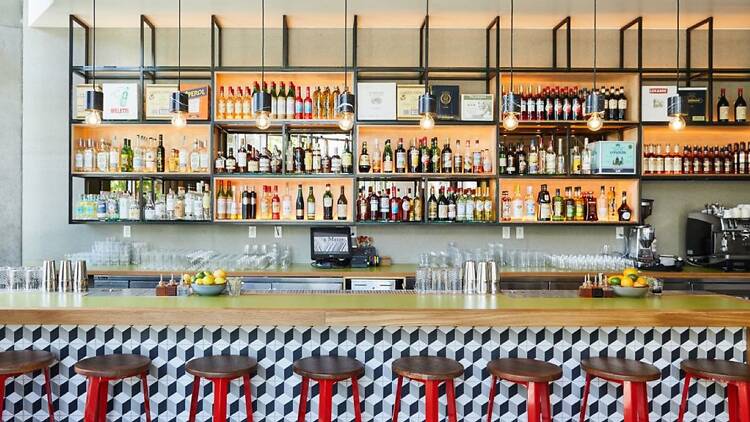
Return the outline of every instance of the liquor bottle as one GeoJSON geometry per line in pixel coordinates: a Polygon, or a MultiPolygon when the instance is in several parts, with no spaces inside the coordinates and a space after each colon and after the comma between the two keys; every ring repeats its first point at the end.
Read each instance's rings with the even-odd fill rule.
{"type": "Polygon", "coordinates": [[[584,138],[584,144],[583,149],[581,153],[581,173],[587,175],[592,174],[592,156],[589,144],[588,138],[584,138]]]}
{"type": "Polygon", "coordinates": [[[505,140],[499,144],[498,149],[498,166],[500,174],[505,174],[507,170],[507,159],[505,147],[505,140]]]}
{"type": "Polygon", "coordinates": [[[304,107],[303,112],[303,118],[306,119],[312,119],[312,100],[310,96],[310,86],[306,87],[306,95],[303,101],[304,101],[303,106],[304,107]]]}
{"type": "Polygon", "coordinates": [[[557,157],[553,146],[554,138],[550,137],[549,143],[547,148],[545,152],[545,169],[547,174],[557,174],[556,165],[557,167],[557,157]]]}
{"type": "Polygon", "coordinates": [[[312,185],[311,187],[310,185],[307,200],[306,210],[307,220],[315,220],[316,216],[316,205],[315,198],[312,185]]]}
{"type": "Polygon", "coordinates": [[[574,144],[572,147],[570,156],[571,170],[570,168],[571,174],[575,174],[578,175],[582,174],[582,159],[578,144],[577,146],[575,143],[577,143],[577,138],[573,135],[570,142],[574,144]]]}
{"type": "Polygon", "coordinates": [[[248,158],[247,151],[244,145],[241,144],[237,151],[235,157],[237,169],[237,173],[246,173],[248,170],[248,158]]]}
{"type": "Polygon", "coordinates": [[[407,157],[408,163],[407,169],[409,173],[417,173],[419,169],[420,163],[420,157],[419,150],[414,142],[416,142],[414,138],[412,138],[410,143],[410,147],[407,153],[407,157]]]}
{"type": "Polygon", "coordinates": [[[297,87],[297,91],[294,100],[294,119],[304,119],[305,114],[304,111],[304,102],[301,96],[301,87],[297,87]]]}
{"type": "Polygon", "coordinates": [[[219,186],[217,190],[216,213],[216,218],[220,220],[226,219],[226,199],[224,195],[224,182],[219,180],[219,186]]]}
{"type": "Polygon", "coordinates": [[[565,187],[564,208],[565,212],[564,217],[565,215],[565,221],[571,221],[575,220],[575,201],[572,195],[572,187],[565,187]]]}
{"type": "Polygon", "coordinates": [[[572,100],[569,92],[567,88],[563,88],[562,112],[563,114],[562,120],[573,120],[572,113],[572,100]]]}
{"type": "Polygon", "coordinates": [[[533,93],[531,83],[528,86],[528,93],[525,101],[526,103],[526,109],[527,115],[524,120],[537,120],[536,113],[536,98],[533,93]]]}
{"type": "Polygon", "coordinates": [[[484,167],[483,165],[481,151],[478,138],[475,141],[475,149],[472,153],[472,172],[477,174],[483,172],[484,167]]]}
{"type": "MultiPolygon", "coordinates": [[[[120,162],[119,164],[120,155],[120,151],[116,145],[118,140],[114,136],[110,143],[109,148],[109,162],[108,166],[110,172],[118,172],[120,168],[120,162]]],[[[155,148],[150,148],[154,155],[154,161],[152,167],[146,171],[152,172],[156,172],[156,158],[155,156],[156,152],[155,148]]]]}
{"type": "Polygon", "coordinates": [[[103,138],[99,140],[99,145],[97,149],[95,154],[96,158],[96,170],[99,172],[104,173],[108,172],[109,166],[109,152],[103,138]]]}
{"type": "Polygon", "coordinates": [[[249,219],[250,203],[249,192],[247,186],[243,186],[241,197],[241,220],[245,220],[249,219]]]}
{"type": "Polygon", "coordinates": [[[539,206],[537,218],[538,221],[551,221],[552,214],[552,210],[551,197],[546,184],[542,184],[538,195],[537,200],[539,206]]]}
{"type": "Polygon", "coordinates": [[[533,221],[537,219],[536,199],[533,194],[533,186],[527,184],[527,192],[524,201],[523,221],[533,221]]]}
{"type": "Polygon", "coordinates": [[[555,195],[552,199],[552,212],[551,221],[564,221],[565,217],[565,203],[563,198],[560,194],[560,189],[556,187],[555,195]]]}
{"type": "Polygon", "coordinates": [[[290,192],[289,184],[287,183],[285,188],[285,192],[281,200],[281,220],[288,220],[292,218],[292,202],[290,192]]]}
{"type": "Polygon", "coordinates": [[[417,184],[413,201],[413,204],[411,208],[413,211],[413,221],[423,221],[423,192],[420,188],[419,184],[417,184]]]}
{"type": "Polygon", "coordinates": [[[370,158],[367,149],[367,143],[363,142],[361,151],[358,162],[358,169],[359,173],[369,173],[371,168],[370,158]]]}
{"type": "Polygon", "coordinates": [[[521,195],[520,185],[515,185],[515,191],[514,196],[512,200],[511,207],[511,219],[517,221],[523,219],[524,215],[524,201],[521,195]]]}
{"type": "Polygon", "coordinates": [[[574,220],[577,221],[585,221],[586,214],[585,211],[585,201],[580,187],[576,187],[574,190],[575,215],[574,220]]]}
{"type": "MultiPolygon", "coordinates": [[[[272,119],[278,119],[278,95],[276,83],[275,81],[272,81],[270,87],[271,104],[270,117],[272,119]]],[[[251,101],[252,104],[252,98],[251,101]]]]}
{"type": "Polygon", "coordinates": [[[226,109],[227,99],[226,99],[224,86],[220,86],[219,93],[217,100],[217,105],[216,120],[226,120],[226,109]]]}
{"type": "Polygon", "coordinates": [[[386,222],[389,218],[390,208],[391,210],[390,204],[389,191],[387,186],[382,193],[378,190],[379,206],[378,210],[379,212],[379,216],[382,221],[386,222]]]}
{"type": "Polygon", "coordinates": [[[281,200],[278,194],[278,186],[274,184],[273,191],[273,195],[271,199],[271,220],[281,220],[281,200]]]}
{"type": "Polygon", "coordinates": [[[489,186],[485,186],[483,198],[484,200],[484,211],[485,215],[484,220],[490,222],[495,220],[494,207],[494,197],[490,195],[490,190],[489,186]]]}
{"type": "Polygon", "coordinates": [[[329,104],[329,118],[333,119],[337,119],[340,117],[339,108],[340,103],[339,101],[341,92],[338,86],[335,86],[331,94],[329,104]]]}
{"type": "Polygon", "coordinates": [[[717,103],[717,114],[719,122],[729,122],[729,103],[726,97],[726,92],[725,88],[721,88],[720,92],[720,96],[717,103]]]}
{"type": "Polygon", "coordinates": [[[444,145],[441,153],[442,173],[453,173],[453,163],[454,165],[452,151],[450,147],[450,139],[447,139],[444,145]]]}
{"type": "Polygon", "coordinates": [[[287,118],[286,109],[287,94],[284,82],[280,82],[280,83],[277,95],[277,99],[276,103],[277,107],[275,113],[275,118],[278,119],[282,119],[282,120],[287,118]]]}
{"type": "MultiPolygon", "coordinates": [[[[252,97],[251,92],[248,86],[245,86],[245,94],[241,100],[241,118],[244,120],[250,120],[253,118],[252,101],[252,97]]],[[[274,109],[273,106],[275,105],[272,97],[272,114],[274,109]]]]}
{"type": "Polygon", "coordinates": [[[316,87],[312,94],[312,119],[321,119],[321,101],[320,103],[321,95],[321,90],[319,86],[316,87]]]}
{"type": "Polygon", "coordinates": [[[301,184],[298,184],[298,187],[295,208],[296,206],[296,215],[295,213],[296,220],[304,220],[305,205],[303,197],[302,186],[301,184]]]}
{"type": "Polygon", "coordinates": [[[231,120],[235,119],[235,93],[233,87],[228,87],[228,94],[225,100],[226,104],[225,105],[225,114],[224,118],[227,120],[231,120]]]}
{"type": "Polygon", "coordinates": [[[351,144],[349,140],[345,140],[345,146],[344,150],[341,155],[341,169],[342,173],[349,174],[353,174],[353,156],[351,148],[351,144]]]}
{"type": "Polygon", "coordinates": [[[528,164],[528,174],[534,175],[539,174],[539,157],[535,138],[532,138],[530,142],[529,149],[529,153],[527,158],[528,164]]]}
{"type": "Polygon", "coordinates": [[[379,200],[378,196],[374,193],[372,185],[368,189],[368,195],[365,201],[368,205],[368,211],[365,218],[371,221],[375,221],[378,219],[379,209],[379,200]]]}
{"type": "Polygon", "coordinates": [[[346,220],[348,217],[348,202],[346,198],[345,191],[345,187],[341,186],[340,190],[340,194],[337,203],[337,212],[336,212],[338,220],[346,220]]]}
{"type": "Polygon", "coordinates": [[[290,120],[295,119],[296,109],[296,101],[295,97],[296,91],[294,83],[290,81],[288,87],[286,98],[286,119],[290,120]]]}
{"type": "Polygon", "coordinates": [[[443,187],[439,187],[439,195],[437,200],[438,204],[438,221],[448,221],[448,201],[443,187]]]}
{"type": "Polygon", "coordinates": [[[508,191],[502,191],[501,196],[500,213],[500,217],[501,221],[511,221],[512,212],[511,207],[512,207],[511,202],[508,191]]]}
{"type": "Polygon", "coordinates": [[[607,109],[608,113],[607,116],[607,120],[618,120],[619,115],[618,112],[618,96],[614,86],[611,86],[608,91],[608,105],[607,109]]]}
{"type": "Polygon", "coordinates": [[[226,158],[225,163],[226,172],[230,174],[236,172],[237,168],[237,163],[236,159],[233,154],[233,148],[229,147],[231,148],[228,148],[228,153],[226,158]]]}
{"type": "Polygon", "coordinates": [[[441,169],[441,155],[440,150],[437,143],[437,137],[433,137],[431,141],[430,154],[430,164],[431,164],[429,172],[434,173],[440,173],[441,169]]]}
{"type": "Polygon", "coordinates": [[[323,157],[323,171],[326,173],[331,173],[338,174],[342,173],[342,158],[338,155],[338,150],[334,147],[332,150],[333,152],[329,160],[326,153],[323,157]]]}
{"type": "Polygon", "coordinates": [[[466,140],[464,158],[464,165],[463,172],[468,174],[473,172],[473,154],[471,151],[470,140],[466,140]]]}
{"type": "Polygon", "coordinates": [[[540,120],[554,120],[554,106],[552,98],[552,95],[550,87],[545,87],[544,96],[544,104],[542,110],[542,115],[540,120]]]}
{"type": "MultiPolygon", "coordinates": [[[[185,173],[188,171],[189,161],[189,155],[186,146],[186,140],[184,136],[179,146],[178,151],[178,163],[177,168],[180,173],[185,173]]],[[[135,160],[135,151],[133,151],[134,157],[135,160]]]]}
{"type": "Polygon", "coordinates": [[[565,174],[566,170],[565,160],[565,156],[563,153],[563,142],[562,138],[558,138],[558,146],[557,159],[556,174],[565,174]]]}
{"type": "Polygon", "coordinates": [[[427,173],[429,172],[431,156],[427,146],[427,141],[426,137],[420,139],[420,145],[419,149],[420,151],[420,165],[418,171],[421,173],[427,173]]]}
{"type": "Polygon", "coordinates": [[[571,120],[581,120],[582,116],[582,102],[579,96],[579,91],[577,86],[575,86],[571,94],[572,98],[572,105],[571,120]]]}
{"type": "Polygon", "coordinates": [[[603,184],[600,188],[600,193],[596,201],[596,205],[597,217],[599,221],[606,221],[609,219],[608,212],[607,197],[605,187],[603,184]]]}
{"type": "Polygon", "coordinates": [[[520,109],[520,113],[517,118],[522,121],[529,120],[528,114],[527,103],[527,97],[523,85],[520,85],[520,92],[518,93],[518,97],[520,109]]]}
{"type": "Polygon", "coordinates": [[[323,197],[323,220],[333,220],[333,197],[330,190],[330,184],[326,184],[325,191],[323,197]]]}
{"type": "Polygon", "coordinates": [[[389,221],[396,222],[401,220],[401,200],[400,193],[395,186],[392,185],[389,205],[389,221]]]}
{"type": "Polygon", "coordinates": [[[391,139],[386,139],[382,156],[382,169],[383,173],[393,173],[394,169],[393,156],[393,151],[391,145],[391,139]]]}
{"type": "Polygon", "coordinates": [[[308,137],[306,144],[306,148],[304,152],[304,169],[305,173],[310,174],[314,174],[314,169],[313,165],[314,157],[313,146],[312,148],[313,141],[311,137],[308,137]]]}
{"type": "Polygon", "coordinates": [[[379,147],[379,143],[377,138],[374,143],[374,148],[372,156],[373,158],[371,161],[371,173],[381,173],[382,169],[382,159],[383,157],[380,151],[379,147]]]}
{"type": "Polygon", "coordinates": [[[319,144],[314,137],[312,141],[313,146],[312,153],[312,173],[317,174],[321,173],[322,166],[321,163],[321,155],[320,148],[319,144]]]}
{"type": "Polygon", "coordinates": [[[623,121],[626,120],[626,117],[628,102],[623,85],[619,89],[619,93],[617,107],[617,120],[623,121]]]}
{"type": "Polygon", "coordinates": [[[406,173],[407,167],[407,152],[403,145],[403,138],[399,138],[399,142],[395,154],[396,157],[395,164],[396,173],[406,173]]]}
{"type": "Polygon", "coordinates": [[[474,206],[473,215],[474,213],[473,221],[483,221],[485,216],[484,211],[484,200],[481,194],[481,187],[479,186],[474,190],[473,189],[472,194],[468,200],[473,202],[474,206]]]}
{"type": "Polygon", "coordinates": [[[321,119],[333,119],[333,114],[331,108],[332,101],[331,100],[331,93],[329,87],[325,87],[322,92],[320,97],[321,107],[320,113],[321,119]]]}
{"type": "Polygon", "coordinates": [[[401,212],[400,221],[405,222],[414,221],[414,216],[412,204],[411,192],[411,188],[408,188],[407,192],[401,200],[401,212]]]}
{"type": "Polygon", "coordinates": [[[84,149],[85,149],[84,145],[83,140],[79,138],[78,141],[78,145],[75,152],[74,159],[74,171],[79,172],[84,172],[84,149]]]}
{"type": "Polygon", "coordinates": [[[607,196],[608,212],[608,221],[615,221],[617,218],[617,212],[616,197],[615,188],[613,185],[608,192],[607,196]]]}
{"type": "MultiPolygon", "coordinates": [[[[245,115],[243,114],[244,108],[243,103],[247,102],[248,106],[252,103],[250,99],[252,95],[248,90],[245,90],[243,95],[243,89],[240,85],[237,88],[237,93],[235,97],[234,110],[234,119],[241,120],[245,118],[245,115]]],[[[249,108],[250,114],[247,115],[252,119],[252,112],[251,108],[249,108]]]]}
{"type": "Polygon", "coordinates": [[[626,222],[631,221],[631,209],[627,203],[627,192],[623,190],[622,195],[622,202],[620,207],[619,207],[617,212],[619,221],[626,222]]]}
{"type": "Polygon", "coordinates": [[[429,198],[427,202],[427,217],[428,221],[436,221],[438,218],[438,201],[435,196],[434,187],[430,187],[430,194],[429,198]]]}
{"type": "Polygon", "coordinates": [[[735,122],[743,122],[743,123],[747,121],[747,104],[743,96],[743,88],[738,88],[738,92],[737,97],[734,104],[734,116],[735,122]]]}
{"type": "Polygon", "coordinates": [[[165,150],[163,144],[163,135],[159,134],[159,140],[158,145],[156,151],[156,172],[165,172],[165,150]]]}

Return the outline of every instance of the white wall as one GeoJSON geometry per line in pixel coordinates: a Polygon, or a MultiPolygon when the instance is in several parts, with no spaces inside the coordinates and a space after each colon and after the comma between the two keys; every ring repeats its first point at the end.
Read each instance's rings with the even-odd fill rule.
{"type": "MultiPolygon", "coordinates": [[[[67,225],[67,168],[68,164],[67,85],[67,29],[26,28],[24,32],[23,103],[23,261],[31,263],[73,251],[87,250],[93,240],[121,234],[121,226],[67,225]]],[[[685,214],[709,201],[732,203],[750,201],[750,190],[745,182],[643,182],[643,197],[656,199],[654,215],[647,221],[655,225],[663,253],[682,253],[683,233],[685,214]]],[[[414,262],[420,252],[444,245],[453,238],[466,247],[500,240],[501,227],[406,226],[402,227],[359,227],[359,234],[373,235],[381,254],[393,256],[395,262],[414,262]]],[[[245,226],[132,226],[134,240],[145,240],[164,247],[213,249],[223,251],[239,251],[248,240],[245,226]]],[[[525,240],[503,241],[508,248],[534,248],[546,250],[596,252],[604,243],[620,248],[613,227],[525,227],[525,240]]],[[[418,64],[418,30],[363,30],[359,37],[359,65],[405,66],[418,64]]],[[[484,64],[484,32],[473,30],[434,30],[430,38],[432,43],[430,64],[436,66],[480,66],[484,64]]],[[[291,65],[341,65],[343,42],[340,31],[292,30],[290,35],[291,65]]],[[[135,65],[139,63],[137,29],[99,31],[97,61],[99,65],[135,65]]],[[[549,66],[551,62],[551,31],[519,30],[516,35],[517,46],[515,62],[518,66],[549,66]]],[[[228,30],[225,35],[225,65],[258,65],[259,40],[257,31],[228,30]]],[[[750,67],[750,52],[726,47],[750,44],[750,31],[716,31],[716,66],[750,67]]],[[[674,58],[673,31],[646,31],[644,35],[644,67],[672,66],[674,58]]],[[[210,35],[208,30],[191,29],[183,32],[183,65],[209,65],[210,35]]],[[[599,66],[618,66],[618,31],[599,32],[599,66]]],[[[176,38],[174,30],[160,28],[157,32],[158,65],[176,64],[176,38]]],[[[285,227],[283,242],[294,245],[295,261],[306,262],[309,257],[308,228],[285,227]]],[[[591,62],[591,31],[573,31],[573,66],[589,66],[591,62]]],[[[278,65],[281,61],[280,37],[277,31],[267,37],[267,65],[278,65]]],[[[258,242],[273,242],[271,227],[258,227],[258,242]]],[[[695,36],[695,66],[703,62],[698,57],[704,35],[695,36]]],[[[626,65],[635,65],[632,47],[626,65]]],[[[508,37],[505,31],[501,39],[503,47],[507,46],[508,37]]],[[[502,64],[507,64],[507,49],[503,48],[502,64]]],[[[634,35],[628,35],[628,42],[634,42],[634,35]]]]}

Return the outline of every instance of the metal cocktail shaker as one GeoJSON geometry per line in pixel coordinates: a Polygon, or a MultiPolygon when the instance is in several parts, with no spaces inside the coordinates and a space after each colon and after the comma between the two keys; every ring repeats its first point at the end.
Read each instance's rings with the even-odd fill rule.
{"type": "Polygon", "coordinates": [[[86,260],[79,260],[74,263],[73,270],[73,291],[79,293],[88,291],[88,278],[86,264],[86,260]]]}
{"type": "Polygon", "coordinates": [[[489,294],[497,294],[499,291],[499,283],[497,265],[496,261],[490,259],[487,264],[487,269],[489,289],[489,294]]]}
{"type": "Polygon", "coordinates": [[[474,293],[485,294],[487,293],[488,273],[488,268],[487,261],[480,261],[477,265],[477,280],[474,293]]]}
{"type": "Polygon", "coordinates": [[[73,281],[72,266],[70,260],[61,260],[60,265],[58,276],[58,292],[69,292],[73,290],[73,281]]]}
{"type": "Polygon", "coordinates": [[[464,293],[471,294],[475,292],[476,284],[476,265],[473,260],[467,259],[464,263],[463,275],[464,283],[464,293]]]}
{"type": "Polygon", "coordinates": [[[57,290],[57,275],[55,261],[53,260],[44,260],[41,270],[42,271],[41,290],[49,292],[53,292],[57,290]]]}

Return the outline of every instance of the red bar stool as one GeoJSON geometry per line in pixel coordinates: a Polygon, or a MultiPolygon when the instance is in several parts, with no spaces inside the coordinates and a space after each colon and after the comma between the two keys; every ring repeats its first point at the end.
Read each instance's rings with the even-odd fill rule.
{"type": "Polygon", "coordinates": [[[108,382],[134,377],[140,377],[142,384],[146,421],[151,422],[149,395],[147,376],[151,361],[146,356],[126,354],[114,354],[83,359],[74,365],[75,372],[88,378],[89,380],[84,417],[84,422],[106,422],[108,395],[108,382]]]}
{"type": "Polygon", "coordinates": [[[693,378],[718,382],[727,384],[729,422],[750,422],[750,365],[738,362],[708,359],[683,360],[680,365],[685,374],[685,380],[679,413],[678,421],[682,422],[686,410],[690,383],[693,378]]]}
{"type": "Polygon", "coordinates": [[[293,371],[302,377],[301,392],[299,405],[298,422],[304,422],[307,411],[307,404],[309,381],[313,380],[319,383],[319,402],[318,421],[323,422],[330,422],[332,417],[332,402],[333,386],[338,382],[349,379],[352,381],[352,389],[355,417],[355,422],[361,422],[360,396],[359,395],[358,380],[365,372],[364,365],[355,359],[347,357],[333,356],[314,356],[295,361],[293,365],[293,371]]]}
{"type": "Polygon", "coordinates": [[[5,394],[5,383],[7,378],[14,377],[24,374],[42,370],[44,374],[49,416],[50,421],[54,422],[54,414],[55,412],[51,392],[49,367],[58,361],[52,353],[44,351],[26,350],[20,350],[18,351],[8,351],[0,353],[0,420],[2,420],[2,415],[4,410],[5,394]]]}
{"type": "Polygon", "coordinates": [[[488,365],[488,369],[492,376],[492,383],[489,395],[488,414],[487,422],[491,422],[497,381],[504,380],[525,386],[528,390],[527,409],[527,421],[532,422],[539,422],[541,416],[541,421],[551,422],[551,409],[549,397],[549,383],[562,378],[562,370],[558,366],[537,360],[520,358],[503,358],[491,361],[488,365]]]}
{"type": "Polygon", "coordinates": [[[454,379],[464,374],[464,367],[457,361],[449,358],[428,356],[401,357],[392,363],[392,371],[398,375],[392,422],[397,422],[400,404],[403,382],[403,378],[424,383],[425,387],[425,412],[426,422],[438,422],[438,389],[441,382],[446,384],[448,421],[457,422],[454,379]]]}
{"type": "Polygon", "coordinates": [[[194,378],[189,418],[189,422],[195,422],[201,377],[213,382],[214,401],[213,406],[213,422],[227,421],[227,399],[229,383],[234,379],[242,378],[244,387],[247,421],[253,422],[253,410],[250,385],[250,378],[257,372],[257,360],[244,356],[235,356],[221,355],[193,359],[185,365],[186,372],[190,373],[194,378]]]}
{"type": "Polygon", "coordinates": [[[622,384],[624,389],[624,422],[648,422],[648,402],[646,386],[646,382],[660,379],[661,374],[658,368],[653,365],[633,360],[608,357],[596,357],[598,358],[585,359],[581,361],[581,366],[586,373],[586,378],[580,417],[581,422],[586,421],[587,404],[591,380],[595,377],[611,382],[622,384]]]}

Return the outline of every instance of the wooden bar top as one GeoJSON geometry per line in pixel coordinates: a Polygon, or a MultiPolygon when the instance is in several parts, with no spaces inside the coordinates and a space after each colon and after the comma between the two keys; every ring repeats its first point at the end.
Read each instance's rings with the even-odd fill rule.
{"type": "Polygon", "coordinates": [[[77,294],[5,292],[0,294],[0,319],[4,324],[141,325],[190,325],[337,326],[439,326],[596,327],[636,326],[643,327],[745,327],[750,326],[750,301],[714,294],[691,294],[671,292],[659,297],[591,299],[574,296],[569,293],[545,293],[527,292],[490,295],[415,294],[409,293],[281,294],[277,293],[247,294],[237,297],[180,297],[84,295],[77,294]]]}

